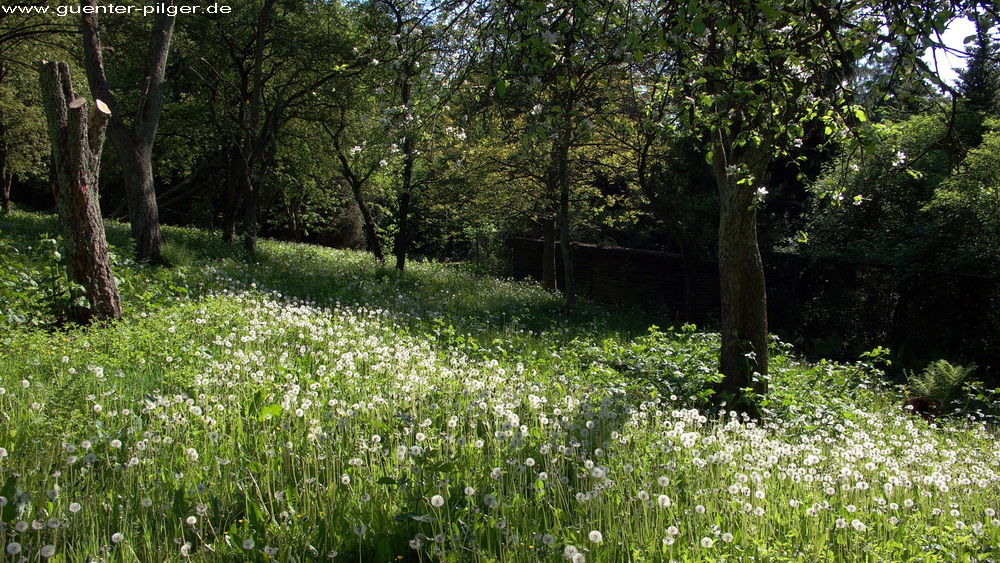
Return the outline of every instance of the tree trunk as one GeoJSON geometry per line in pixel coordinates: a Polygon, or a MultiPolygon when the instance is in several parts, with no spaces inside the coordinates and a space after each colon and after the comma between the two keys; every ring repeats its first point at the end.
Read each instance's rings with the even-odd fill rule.
{"type": "Polygon", "coordinates": [[[701,319],[701,312],[699,309],[697,296],[698,280],[700,265],[700,253],[698,249],[697,244],[687,241],[680,247],[685,284],[684,320],[687,322],[694,322],[701,319]]]}
{"type": "Polygon", "coordinates": [[[251,256],[255,254],[257,245],[258,227],[258,190],[253,186],[249,174],[245,174],[240,180],[243,185],[242,190],[245,209],[244,226],[244,248],[251,256]]]}
{"type": "Polygon", "coordinates": [[[548,290],[553,291],[557,289],[557,275],[555,247],[556,239],[558,235],[556,220],[554,216],[545,216],[542,221],[544,230],[544,234],[542,256],[542,279],[543,287],[548,290]]]}
{"type": "Polygon", "coordinates": [[[103,64],[103,56],[95,0],[81,0],[85,66],[91,91],[111,108],[109,135],[122,167],[127,195],[132,235],[136,242],[136,259],[156,264],[161,262],[160,226],[152,170],[152,151],[163,106],[164,80],[166,65],[175,17],[164,13],[155,16],[148,49],[139,107],[131,127],[127,126],[123,120],[123,113],[110,89],[103,64]]]}
{"type": "MultiPolygon", "coordinates": [[[[755,394],[765,394],[767,390],[768,355],[766,297],[763,267],[757,240],[755,194],[753,187],[738,184],[728,171],[727,147],[717,145],[713,151],[713,169],[720,194],[719,263],[721,299],[721,333],[720,372],[724,377],[718,389],[721,393],[732,396],[737,407],[756,412],[739,401],[749,387],[755,394]]],[[[766,167],[765,158],[756,158],[757,165],[750,168],[750,175],[758,181],[766,167]]]]}
{"type": "MultiPolygon", "coordinates": [[[[324,128],[333,141],[337,157],[341,167],[341,171],[350,188],[352,196],[362,215],[364,232],[368,249],[380,264],[385,262],[385,258],[380,240],[377,233],[377,227],[363,193],[364,184],[368,176],[360,177],[354,172],[347,157],[341,149],[339,138],[344,129],[344,125],[336,132],[332,131],[324,123],[324,128]]],[[[344,120],[344,111],[340,115],[344,120]]]]}
{"type": "Polygon", "coordinates": [[[555,181],[558,187],[559,200],[558,211],[558,221],[560,248],[563,261],[564,277],[564,286],[563,290],[566,301],[566,313],[573,313],[577,301],[571,236],[570,195],[569,160],[570,137],[571,132],[565,123],[558,142],[554,148],[553,163],[555,174],[555,181]]]}
{"type": "Polygon", "coordinates": [[[369,207],[362,194],[360,185],[352,183],[351,187],[355,202],[358,206],[364,222],[363,227],[368,248],[373,254],[379,263],[385,263],[385,258],[377,232],[377,228],[369,207]]]}
{"type": "Polygon", "coordinates": [[[396,238],[394,251],[396,259],[396,268],[402,272],[405,268],[405,263],[408,251],[409,235],[409,226],[408,222],[412,188],[412,180],[414,157],[411,137],[409,134],[403,142],[403,150],[404,164],[402,174],[402,183],[398,215],[398,230],[396,238]]]}
{"type": "Polygon", "coordinates": [[[242,144],[238,150],[238,181],[245,211],[244,220],[244,247],[249,254],[255,254],[257,244],[258,226],[258,197],[262,184],[263,174],[254,175],[255,165],[260,163],[261,152],[268,136],[268,126],[261,127],[263,108],[263,92],[266,80],[263,69],[266,46],[266,36],[272,16],[275,0],[265,0],[259,15],[255,36],[253,75],[253,86],[247,110],[247,122],[242,144]]]}
{"type": "MultiPolygon", "coordinates": [[[[13,175],[8,167],[8,162],[7,137],[8,131],[0,113],[0,213],[7,214],[11,214],[10,190],[11,188],[13,175]]],[[[0,64],[0,73],[2,73],[2,64],[0,64]]]]}
{"type": "Polygon", "coordinates": [[[225,244],[231,244],[235,243],[237,219],[243,202],[243,190],[241,181],[243,162],[242,155],[238,146],[234,145],[230,150],[229,171],[226,182],[226,198],[223,209],[222,239],[225,244]]]}
{"type": "Polygon", "coordinates": [[[7,214],[11,214],[11,209],[10,192],[12,184],[13,175],[9,170],[7,166],[7,156],[6,151],[0,151],[0,213],[7,214]]]}
{"type": "Polygon", "coordinates": [[[571,314],[574,310],[577,301],[575,281],[575,273],[573,260],[572,245],[570,234],[570,213],[569,192],[568,185],[560,196],[559,229],[559,235],[560,247],[564,270],[564,294],[566,301],[566,311],[571,314]]]}
{"type": "Polygon", "coordinates": [[[160,251],[161,245],[161,232],[152,169],[152,147],[132,144],[120,145],[125,139],[113,135],[111,140],[118,156],[125,184],[130,218],[131,235],[136,245],[136,256],[138,260],[158,265],[162,260],[160,251]]]}
{"type": "Polygon", "coordinates": [[[12,211],[10,196],[10,192],[12,184],[12,175],[4,171],[0,176],[0,212],[8,216],[12,211]]]}
{"type": "Polygon", "coordinates": [[[120,300],[112,270],[98,198],[98,184],[101,152],[110,111],[104,103],[97,99],[88,119],[86,100],[73,94],[69,67],[67,63],[46,62],[40,67],[40,80],[51,146],[50,169],[56,188],[56,198],[66,253],[69,279],[85,287],[89,308],[78,308],[72,311],[75,320],[82,322],[113,319],[121,316],[120,300]]]}

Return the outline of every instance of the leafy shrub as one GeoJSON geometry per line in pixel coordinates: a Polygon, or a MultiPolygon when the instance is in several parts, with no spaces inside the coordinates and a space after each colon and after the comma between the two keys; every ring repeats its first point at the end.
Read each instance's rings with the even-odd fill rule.
{"type": "Polygon", "coordinates": [[[911,372],[908,378],[908,387],[911,394],[917,396],[925,396],[934,400],[942,411],[957,410],[962,408],[969,399],[966,389],[967,385],[976,383],[968,378],[976,368],[975,363],[968,366],[953,365],[945,360],[941,359],[931,363],[922,371],[918,374],[911,372]]]}
{"type": "Polygon", "coordinates": [[[650,327],[648,334],[623,343],[613,339],[605,340],[601,349],[592,348],[589,360],[594,366],[600,366],[618,379],[624,376],[626,380],[642,388],[652,387],[661,396],[686,406],[697,407],[707,406],[716,386],[721,379],[717,369],[718,334],[697,332],[695,325],[685,325],[676,331],[662,332],[655,326],[650,327]]]}

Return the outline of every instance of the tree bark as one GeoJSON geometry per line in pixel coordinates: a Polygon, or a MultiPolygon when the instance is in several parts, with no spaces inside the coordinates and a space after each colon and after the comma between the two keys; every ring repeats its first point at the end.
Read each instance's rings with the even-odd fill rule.
{"type": "Polygon", "coordinates": [[[377,232],[377,227],[375,223],[369,207],[363,196],[361,189],[361,185],[352,182],[351,187],[352,193],[356,204],[357,204],[363,219],[363,228],[365,235],[368,248],[373,254],[379,263],[385,263],[385,258],[377,232]]]}
{"type": "Polygon", "coordinates": [[[697,294],[698,280],[700,268],[700,252],[696,243],[685,241],[680,247],[685,283],[684,321],[689,322],[695,322],[701,318],[701,313],[698,303],[697,294]]]}
{"type": "Polygon", "coordinates": [[[78,322],[115,319],[121,316],[120,300],[112,270],[98,198],[98,184],[101,152],[110,111],[104,103],[97,99],[88,118],[86,100],[73,94],[69,67],[67,63],[46,62],[40,67],[40,79],[51,147],[50,165],[66,254],[69,279],[85,287],[89,308],[75,308],[71,313],[78,322]]]}
{"type": "Polygon", "coordinates": [[[226,185],[226,200],[223,207],[222,228],[223,243],[231,244],[235,242],[237,219],[242,206],[243,198],[242,183],[238,180],[241,176],[242,156],[238,145],[234,144],[231,148],[228,168],[230,172],[227,176],[226,185]]]}
{"type": "MultiPolygon", "coordinates": [[[[2,112],[0,112],[0,213],[7,214],[11,213],[10,191],[12,183],[13,175],[8,166],[8,147],[7,143],[8,135],[8,130],[3,118],[2,112]]],[[[0,75],[3,75],[3,66],[0,62],[0,75]]]]}
{"type": "Polygon", "coordinates": [[[129,208],[131,231],[136,244],[136,259],[153,263],[161,263],[161,235],[152,170],[152,152],[159,121],[163,106],[164,76],[175,17],[159,13],[154,19],[151,39],[147,53],[142,94],[133,124],[128,128],[122,117],[123,113],[109,87],[103,63],[102,47],[96,9],[96,0],[81,0],[85,66],[91,91],[111,108],[109,130],[111,141],[122,166],[129,208]],[[89,7],[93,13],[86,13],[89,7]]]}
{"type": "Polygon", "coordinates": [[[565,307],[567,313],[573,313],[577,300],[571,236],[570,195],[569,160],[569,153],[571,132],[567,124],[564,124],[558,140],[553,148],[553,156],[554,180],[559,196],[558,211],[557,215],[560,247],[563,262],[564,284],[563,291],[566,302],[565,307]]]}
{"type": "Polygon", "coordinates": [[[555,245],[558,234],[557,222],[553,214],[542,219],[544,231],[542,258],[542,279],[543,287],[548,290],[553,291],[557,289],[557,275],[555,245]]]}
{"type": "Polygon", "coordinates": [[[0,213],[7,215],[11,213],[12,209],[10,197],[10,192],[13,178],[11,174],[5,170],[0,171],[0,213]]]}
{"type": "Polygon", "coordinates": [[[249,174],[244,177],[244,184],[243,195],[245,210],[244,239],[244,248],[251,256],[255,254],[257,245],[258,229],[258,190],[252,185],[249,174]]]}
{"type": "Polygon", "coordinates": [[[12,183],[13,175],[9,170],[7,164],[7,152],[0,146],[0,213],[7,214],[11,213],[10,191],[12,183]]]}
{"type": "Polygon", "coordinates": [[[247,107],[247,118],[246,127],[237,156],[239,160],[237,182],[240,188],[238,192],[244,207],[244,247],[251,255],[255,254],[258,234],[258,206],[259,192],[263,178],[263,173],[255,175],[255,165],[260,163],[264,147],[273,131],[266,123],[262,124],[264,86],[267,80],[264,71],[264,62],[267,40],[267,32],[270,26],[275,0],[265,0],[258,18],[255,36],[251,95],[247,107]]]}
{"type": "MultiPolygon", "coordinates": [[[[408,220],[411,195],[409,186],[406,186],[409,175],[404,171],[404,187],[400,197],[398,216],[398,230],[395,242],[394,252],[396,260],[396,268],[400,271],[404,270],[408,251],[409,227],[408,220]]],[[[404,165],[404,170],[408,167],[404,165]]]]}
{"type": "MultiPolygon", "coordinates": [[[[402,146],[403,160],[402,181],[398,214],[398,228],[394,251],[396,259],[396,268],[400,271],[404,270],[408,250],[409,238],[409,210],[412,193],[412,181],[414,161],[413,146],[413,132],[408,130],[402,146]]],[[[407,68],[401,88],[401,103],[404,108],[408,108],[410,101],[410,77],[407,68]]]]}
{"type": "MultiPolygon", "coordinates": [[[[750,186],[738,185],[729,171],[729,164],[734,161],[726,152],[731,148],[717,142],[713,152],[713,169],[720,195],[719,260],[721,300],[721,333],[720,372],[724,377],[718,388],[720,392],[733,396],[738,408],[746,407],[739,402],[746,388],[751,388],[755,394],[765,394],[767,390],[768,356],[766,296],[763,266],[757,240],[756,223],[755,190],[750,186]]],[[[760,179],[766,167],[766,157],[762,155],[750,155],[758,158],[744,158],[740,160],[749,164],[751,178],[760,179]]]]}

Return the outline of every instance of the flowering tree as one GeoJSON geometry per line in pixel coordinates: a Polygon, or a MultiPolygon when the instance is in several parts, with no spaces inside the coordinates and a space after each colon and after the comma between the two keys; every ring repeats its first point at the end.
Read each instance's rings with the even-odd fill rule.
{"type": "Polygon", "coordinates": [[[397,270],[404,270],[409,247],[411,205],[417,183],[415,179],[418,156],[421,152],[421,141],[428,138],[438,117],[443,113],[452,94],[462,83],[469,66],[465,64],[468,51],[460,46],[477,20],[470,0],[452,0],[430,3],[411,0],[377,0],[375,4],[383,8],[389,20],[390,48],[386,53],[392,70],[391,91],[386,94],[396,105],[387,109],[382,118],[385,127],[393,129],[400,165],[400,175],[396,211],[396,232],[393,251],[397,270]]]}
{"type": "Polygon", "coordinates": [[[567,311],[572,311],[577,302],[572,249],[571,190],[573,183],[573,149],[588,142],[607,113],[602,110],[602,93],[617,70],[621,69],[632,51],[630,45],[638,38],[628,30],[635,24],[625,4],[614,0],[581,1],[566,4],[497,2],[493,13],[494,33],[489,35],[503,56],[497,63],[496,93],[502,101],[512,100],[528,111],[526,137],[530,149],[545,151],[544,180],[552,212],[555,216],[564,268],[564,290],[567,311]]]}
{"type": "Polygon", "coordinates": [[[919,68],[918,55],[936,33],[941,32],[956,14],[950,3],[932,0],[918,4],[885,0],[841,0],[830,3],[766,0],[761,2],[676,0],[661,4],[659,34],[650,48],[674,59],[677,75],[684,79],[673,88],[690,123],[710,150],[708,156],[720,197],[719,261],[722,311],[720,370],[724,377],[719,389],[725,397],[741,398],[748,390],[758,394],[766,393],[768,364],[767,310],[763,268],[756,235],[757,206],[766,195],[765,176],[770,161],[801,142],[806,122],[823,122],[828,135],[838,130],[846,132],[867,121],[864,112],[853,103],[848,79],[855,62],[881,50],[884,44],[913,46],[897,69],[919,68]]]}

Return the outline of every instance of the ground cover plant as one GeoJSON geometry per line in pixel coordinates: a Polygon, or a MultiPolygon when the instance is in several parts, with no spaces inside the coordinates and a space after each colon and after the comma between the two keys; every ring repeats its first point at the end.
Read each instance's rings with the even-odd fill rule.
{"type": "MultiPolygon", "coordinates": [[[[416,262],[403,274],[376,265],[367,254],[264,241],[253,261],[215,243],[211,233],[165,228],[167,268],[150,268],[117,259],[125,316],[113,325],[84,327],[61,326],[57,302],[72,298],[72,288],[59,286],[51,217],[17,213],[0,220],[0,513],[0,556],[9,561],[799,561],[994,561],[1000,558],[1000,451],[989,419],[971,417],[924,420],[899,410],[900,396],[870,364],[801,363],[788,347],[775,342],[771,389],[762,420],[752,421],[710,403],[706,391],[714,381],[719,336],[684,327],[658,329],[588,306],[570,320],[559,315],[561,300],[531,285],[486,278],[440,264],[416,262]]],[[[127,227],[111,223],[108,234],[118,256],[127,256],[127,227]]]]}

